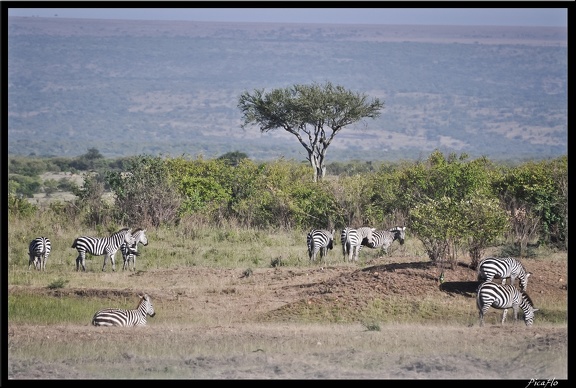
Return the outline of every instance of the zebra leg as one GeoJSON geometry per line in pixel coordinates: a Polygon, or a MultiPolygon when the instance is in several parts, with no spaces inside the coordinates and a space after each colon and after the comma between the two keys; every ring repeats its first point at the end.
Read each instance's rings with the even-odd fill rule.
{"type": "Polygon", "coordinates": [[[86,272],[85,259],[85,253],[79,253],[79,255],[76,260],[76,271],[79,271],[80,264],[82,267],[83,272],[86,272]]]}
{"type": "Polygon", "coordinates": [[[514,304],[513,307],[512,305],[513,311],[514,323],[516,323],[518,319],[519,305],[514,304]]]}
{"type": "Polygon", "coordinates": [[[112,271],[115,272],[115,253],[110,256],[112,267],[112,271]]]}
{"type": "Polygon", "coordinates": [[[504,309],[503,311],[501,324],[503,325],[506,319],[507,314],[508,310],[509,309],[504,309]]]}

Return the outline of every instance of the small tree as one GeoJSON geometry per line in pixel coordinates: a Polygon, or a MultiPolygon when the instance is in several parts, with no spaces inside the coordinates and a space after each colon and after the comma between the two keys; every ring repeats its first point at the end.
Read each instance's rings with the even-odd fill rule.
{"type": "Polygon", "coordinates": [[[244,121],[242,129],[251,124],[259,125],[261,132],[267,132],[280,128],[294,135],[306,150],[308,155],[307,159],[314,170],[314,182],[323,179],[326,170],[325,159],[327,150],[337,133],[347,126],[364,118],[377,118],[383,105],[377,98],[368,103],[366,96],[358,93],[354,93],[341,86],[335,86],[328,82],[323,85],[314,84],[310,85],[295,85],[289,88],[272,90],[269,94],[261,90],[255,90],[253,94],[245,92],[240,96],[238,106],[243,114],[244,121]]]}

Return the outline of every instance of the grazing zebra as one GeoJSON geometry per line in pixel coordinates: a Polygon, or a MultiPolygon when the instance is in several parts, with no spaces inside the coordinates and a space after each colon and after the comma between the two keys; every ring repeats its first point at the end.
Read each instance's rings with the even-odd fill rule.
{"type": "Polygon", "coordinates": [[[358,257],[361,246],[361,240],[358,230],[352,228],[346,227],[341,232],[341,241],[343,255],[345,262],[348,255],[348,260],[350,263],[354,257],[354,261],[358,261],[358,257]]]}
{"type": "Polygon", "coordinates": [[[132,234],[135,241],[133,245],[129,246],[125,241],[120,247],[123,258],[123,270],[129,269],[131,260],[133,264],[132,269],[135,271],[135,256],[140,255],[137,251],[138,242],[145,246],[149,245],[147,237],[145,233],[147,229],[136,229],[132,234]]]}
{"type": "Polygon", "coordinates": [[[112,270],[115,271],[115,261],[114,256],[123,242],[125,242],[130,245],[134,244],[134,240],[130,228],[124,228],[107,237],[102,238],[85,236],[79,237],[75,239],[72,245],[72,248],[76,248],[78,252],[78,256],[76,259],[76,270],[78,271],[81,264],[84,272],[86,271],[85,262],[86,253],[96,256],[105,255],[102,270],[104,272],[108,258],[111,258],[112,270]]]}
{"type": "Polygon", "coordinates": [[[326,260],[327,253],[329,249],[333,249],[333,241],[335,230],[330,231],[326,230],[314,229],[307,234],[307,243],[309,259],[315,262],[317,253],[320,251],[320,257],[324,257],[325,262],[326,260]]]}
{"type": "Polygon", "coordinates": [[[526,271],[522,264],[517,259],[509,257],[503,258],[488,257],[481,262],[478,269],[478,281],[493,281],[494,278],[501,277],[503,286],[506,283],[506,278],[510,278],[510,282],[513,286],[517,277],[519,280],[521,290],[526,291],[529,277],[530,277],[531,273],[526,271]]]}
{"type": "Polygon", "coordinates": [[[150,297],[146,294],[139,294],[140,302],[135,310],[130,310],[115,308],[102,309],[95,314],[92,319],[92,325],[97,326],[119,326],[123,327],[144,326],[147,324],[147,314],[154,318],[155,312],[150,297]]]}
{"type": "Polygon", "coordinates": [[[497,309],[504,309],[501,324],[504,324],[508,309],[512,307],[514,314],[514,320],[517,321],[519,308],[523,309],[525,325],[530,326],[533,324],[534,316],[534,312],[539,311],[534,306],[532,301],[526,292],[518,290],[514,285],[502,285],[488,281],[481,284],[477,291],[477,307],[479,311],[480,326],[484,325],[484,315],[490,307],[497,309]]]}
{"type": "Polygon", "coordinates": [[[401,245],[404,244],[405,236],[405,231],[406,227],[394,227],[388,231],[386,230],[381,230],[373,231],[371,237],[364,238],[362,241],[362,245],[364,245],[374,249],[380,247],[386,254],[389,247],[393,241],[398,240],[401,245]]]}
{"type": "Polygon", "coordinates": [[[50,253],[51,249],[51,243],[49,239],[45,237],[37,237],[30,242],[29,247],[29,271],[33,263],[36,270],[45,270],[46,262],[50,253]]]}

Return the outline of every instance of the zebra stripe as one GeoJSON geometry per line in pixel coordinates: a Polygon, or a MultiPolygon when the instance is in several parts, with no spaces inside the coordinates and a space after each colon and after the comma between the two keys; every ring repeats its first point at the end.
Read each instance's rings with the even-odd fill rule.
{"type": "Polygon", "coordinates": [[[488,257],[481,262],[478,269],[478,281],[493,281],[494,278],[501,278],[503,286],[506,282],[506,278],[510,278],[510,284],[514,285],[516,279],[519,279],[520,286],[521,290],[526,291],[529,277],[531,273],[526,271],[522,264],[517,259],[509,257],[503,258],[488,257]]]}
{"type": "Polygon", "coordinates": [[[307,234],[307,243],[309,259],[314,262],[316,258],[317,253],[320,252],[320,257],[324,257],[325,261],[329,249],[333,249],[333,241],[335,230],[330,231],[326,230],[314,229],[307,234]]]}
{"type": "Polygon", "coordinates": [[[147,314],[154,318],[155,312],[150,297],[146,294],[139,294],[140,302],[135,310],[130,310],[114,308],[107,308],[99,311],[92,317],[92,325],[97,326],[119,326],[123,327],[144,326],[147,324],[147,314]]]}
{"type": "Polygon", "coordinates": [[[350,263],[354,257],[354,261],[358,261],[358,257],[361,246],[361,240],[358,230],[348,227],[347,227],[341,231],[341,240],[343,256],[344,256],[344,261],[346,261],[347,256],[350,263]]]}
{"type": "Polygon", "coordinates": [[[120,250],[122,254],[123,258],[123,270],[130,269],[130,262],[132,262],[132,270],[135,271],[136,263],[135,265],[136,256],[140,254],[137,252],[138,242],[145,246],[149,245],[147,237],[145,233],[147,229],[136,229],[132,234],[135,241],[133,245],[130,246],[125,242],[120,246],[120,250]]]}
{"type": "Polygon", "coordinates": [[[504,324],[508,309],[512,307],[514,314],[514,320],[517,321],[519,307],[524,311],[524,321],[527,326],[532,326],[534,319],[534,312],[539,311],[534,306],[532,301],[526,292],[519,290],[511,284],[507,285],[502,285],[488,281],[481,284],[477,291],[477,307],[479,311],[480,326],[484,326],[484,316],[490,307],[504,310],[502,317],[501,324],[504,324]]]}
{"type": "Polygon", "coordinates": [[[81,264],[84,272],[86,271],[85,263],[86,253],[96,256],[105,255],[102,270],[104,272],[108,258],[111,258],[112,270],[115,271],[115,260],[114,256],[120,247],[122,243],[134,244],[134,239],[129,228],[124,228],[107,237],[102,238],[86,236],[79,237],[75,239],[72,245],[72,248],[76,248],[78,252],[78,256],[76,259],[76,270],[78,271],[81,264]]]}
{"type": "Polygon", "coordinates": [[[370,248],[374,249],[380,247],[386,254],[389,247],[393,241],[398,240],[401,245],[404,244],[405,238],[405,231],[406,227],[395,227],[389,230],[377,230],[372,232],[371,237],[364,238],[362,241],[362,245],[368,246],[370,248]]]}
{"type": "Polygon", "coordinates": [[[46,262],[51,251],[51,241],[46,237],[37,237],[30,242],[29,247],[29,271],[33,263],[36,270],[45,270],[46,262]]]}

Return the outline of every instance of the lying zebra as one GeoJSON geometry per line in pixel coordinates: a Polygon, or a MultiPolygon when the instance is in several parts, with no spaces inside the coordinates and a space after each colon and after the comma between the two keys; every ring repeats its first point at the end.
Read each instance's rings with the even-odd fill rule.
{"type": "Polygon", "coordinates": [[[144,326],[147,324],[147,314],[154,318],[155,312],[150,297],[146,294],[139,294],[140,302],[135,310],[131,310],[115,308],[107,308],[99,311],[92,317],[92,325],[97,326],[119,326],[123,327],[144,326]]]}

